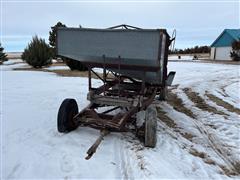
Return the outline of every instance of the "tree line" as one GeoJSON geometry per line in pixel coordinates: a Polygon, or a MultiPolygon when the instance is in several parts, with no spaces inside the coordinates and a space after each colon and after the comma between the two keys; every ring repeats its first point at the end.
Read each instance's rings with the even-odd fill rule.
{"type": "Polygon", "coordinates": [[[177,49],[171,50],[170,49],[169,54],[189,54],[204,53],[210,53],[210,47],[208,46],[194,46],[196,47],[181,49],[177,49]]]}

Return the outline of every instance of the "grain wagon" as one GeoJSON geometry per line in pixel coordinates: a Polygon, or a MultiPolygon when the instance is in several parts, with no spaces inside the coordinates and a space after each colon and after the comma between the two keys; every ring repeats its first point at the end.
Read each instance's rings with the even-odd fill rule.
{"type": "Polygon", "coordinates": [[[72,99],[65,99],[61,105],[58,114],[58,131],[62,133],[70,132],[80,126],[85,126],[100,129],[100,136],[87,152],[87,160],[93,155],[104,136],[111,132],[118,132],[131,131],[136,133],[138,137],[143,140],[145,146],[150,147],[155,147],[157,139],[156,132],[156,112],[153,108],[149,107],[155,99],[165,100],[166,96],[167,86],[170,86],[174,78],[175,72],[167,73],[168,51],[170,44],[175,38],[171,38],[165,29],[143,29],[127,25],[120,25],[106,29],[74,28],[61,27],[57,29],[57,54],[59,56],[82,62],[88,69],[88,87],[89,91],[87,97],[90,102],[88,106],[79,112],[76,100],[72,99]],[[136,127],[136,114],[141,111],[145,111],[144,122],[141,127],[136,127]],[[103,84],[99,87],[93,87],[92,80],[93,76],[99,79],[103,84]],[[102,72],[98,73],[100,67],[102,72]],[[98,68],[98,72],[94,69],[98,68]]]}

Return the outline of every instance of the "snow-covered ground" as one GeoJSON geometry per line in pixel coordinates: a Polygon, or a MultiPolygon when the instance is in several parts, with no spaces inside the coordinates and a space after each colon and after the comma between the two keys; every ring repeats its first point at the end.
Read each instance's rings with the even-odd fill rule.
{"type": "MultiPolygon", "coordinates": [[[[160,114],[158,124],[158,142],[156,148],[152,149],[144,147],[132,133],[112,133],[105,137],[95,155],[89,160],[85,160],[86,152],[99,135],[98,131],[93,129],[80,127],[76,130],[67,134],[61,134],[57,132],[56,123],[58,109],[63,99],[68,97],[76,99],[80,109],[84,108],[88,103],[86,96],[88,90],[86,78],[70,77],[61,77],[53,73],[29,71],[12,71],[11,67],[21,66],[25,64],[4,65],[0,66],[2,79],[2,97],[1,101],[3,106],[1,114],[2,122],[1,126],[2,144],[2,176],[7,179],[16,178],[27,179],[62,178],[66,179],[77,178],[93,178],[150,179],[167,179],[171,178],[178,179],[218,179],[239,178],[240,144],[239,130],[240,126],[239,111],[239,80],[240,76],[239,66],[233,65],[180,62],[169,62],[169,69],[177,72],[171,91],[172,95],[178,95],[172,101],[162,102],[155,101],[155,104],[160,114]],[[178,99],[178,103],[173,103],[178,99]]],[[[100,81],[93,80],[94,86],[100,86],[100,81]]]]}
{"type": "Polygon", "coordinates": [[[22,59],[9,59],[8,61],[4,61],[3,64],[4,65],[11,65],[19,63],[23,63],[22,59]]]}
{"type": "Polygon", "coordinates": [[[44,68],[44,69],[49,70],[69,70],[71,69],[67,66],[62,66],[64,65],[60,66],[52,66],[44,68]]]}

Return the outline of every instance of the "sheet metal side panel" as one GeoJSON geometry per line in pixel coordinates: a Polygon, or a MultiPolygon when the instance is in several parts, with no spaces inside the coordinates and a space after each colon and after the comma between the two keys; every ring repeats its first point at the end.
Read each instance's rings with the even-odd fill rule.
{"type": "MultiPolygon", "coordinates": [[[[161,51],[164,51],[166,47],[165,44],[167,44],[161,41],[165,40],[167,39],[162,37],[164,37],[164,33],[163,32],[159,32],[160,36],[159,34],[158,41],[159,41],[158,48],[159,49],[158,54],[158,58],[157,62],[159,67],[157,71],[156,72],[152,72],[148,71],[145,73],[145,81],[148,83],[156,85],[162,85],[163,68],[160,66],[164,64],[164,56],[168,55],[167,54],[161,51]]],[[[110,69],[116,72],[120,73],[124,75],[132,77],[132,78],[141,79],[143,78],[143,74],[142,71],[134,70],[121,70],[121,72],[118,71],[118,69],[110,69]]]]}
{"type": "Polygon", "coordinates": [[[104,55],[110,59],[116,59],[119,55],[123,59],[122,63],[139,65],[138,64],[149,66],[156,66],[157,64],[158,49],[159,37],[159,33],[156,29],[156,31],[99,31],[79,31],[63,29],[58,29],[57,44],[58,50],[58,54],[64,56],[72,58],[76,60],[83,61],[87,61],[95,58],[95,60],[102,61],[102,56],[104,55]],[[128,59],[128,60],[124,62],[124,59],[128,59]]]}
{"type": "Polygon", "coordinates": [[[167,39],[166,34],[162,33],[161,49],[160,64],[160,75],[161,73],[160,80],[161,84],[164,85],[164,80],[163,75],[164,71],[165,59],[166,52],[165,51],[167,45],[166,40],[167,39]]]}

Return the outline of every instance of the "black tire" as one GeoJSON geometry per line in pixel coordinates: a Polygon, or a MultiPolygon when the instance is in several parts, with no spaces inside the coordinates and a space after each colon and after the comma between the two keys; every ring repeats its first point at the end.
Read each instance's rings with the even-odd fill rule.
{"type": "Polygon", "coordinates": [[[145,134],[144,143],[146,147],[150,147],[153,148],[156,146],[157,138],[157,113],[155,108],[151,107],[148,107],[145,113],[145,134]]]}
{"type": "Polygon", "coordinates": [[[65,99],[62,103],[60,107],[58,112],[57,127],[59,132],[64,133],[66,133],[74,130],[79,126],[73,121],[73,117],[78,113],[78,107],[77,103],[75,99],[65,99]]]}

